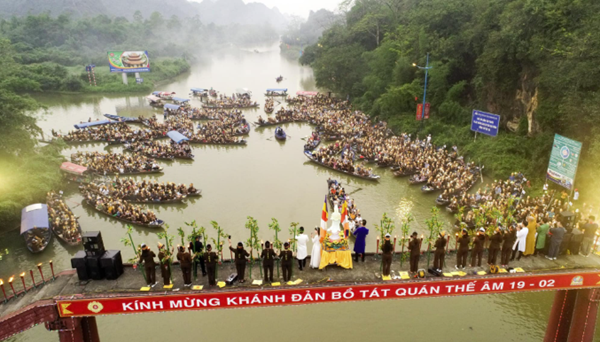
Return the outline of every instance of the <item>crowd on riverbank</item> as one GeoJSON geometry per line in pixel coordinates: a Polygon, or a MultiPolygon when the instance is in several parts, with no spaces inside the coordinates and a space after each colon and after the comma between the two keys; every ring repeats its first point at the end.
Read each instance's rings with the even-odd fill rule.
{"type": "Polygon", "coordinates": [[[159,170],[162,169],[156,163],[154,159],[145,156],[137,153],[129,155],[113,153],[89,152],[85,152],[79,151],[71,155],[71,161],[76,164],[87,167],[91,171],[101,175],[135,173],[141,173],[159,170]]]}

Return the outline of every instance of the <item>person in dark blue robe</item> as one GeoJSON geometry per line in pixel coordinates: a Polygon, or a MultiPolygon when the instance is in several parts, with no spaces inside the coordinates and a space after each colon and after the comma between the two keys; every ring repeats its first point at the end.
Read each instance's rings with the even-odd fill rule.
{"type": "Polygon", "coordinates": [[[363,219],[362,223],[359,227],[354,230],[353,234],[355,237],[354,251],[355,253],[355,261],[358,262],[358,256],[360,255],[363,262],[365,261],[366,236],[368,235],[369,231],[365,226],[366,226],[367,221],[363,219]]]}

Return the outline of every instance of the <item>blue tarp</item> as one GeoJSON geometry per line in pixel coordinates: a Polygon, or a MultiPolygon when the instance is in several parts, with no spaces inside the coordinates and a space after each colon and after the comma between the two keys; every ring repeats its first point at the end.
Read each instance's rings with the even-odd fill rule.
{"type": "Polygon", "coordinates": [[[74,127],[78,129],[83,129],[83,128],[95,126],[109,124],[113,124],[118,123],[118,122],[107,120],[99,120],[101,121],[96,121],[88,122],[80,124],[75,124],[74,127]]]}
{"type": "Polygon", "coordinates": [[[190,90],[193,92],[203,92],[207,91],[207,89],[199,88],[191,88],[190,90]]]}
{"type": "Polygon", "coordinates": [[[173,97],[172,100],[175,101],[183,103],[190,101],[190,99],[181,98],[177,97],[173,97]]]}
{"type": "Polygon", "coordinates": [[[27,231],[34,228],[44,228],[48,229],[49,227],[48,208],[46,204],[37,203],[39,204],[33,204],[22,209],[20,235],[27,231]]]}
{"type": "Polygon", "coordinates": [[[272,89],[268,89],[265,91],[276,92],[287,92],[288,89],[287,88],[283,89],[285,88],[274,88],[272,89]]]}
{"type": "Polygon", "coordinates": [[[157,96],[162,92],[160,91],[156,91],[152,92],[152,94],[157,96]]]}
{"type": "Polygon", "coordinates": [[[164,107],[166,109],[177,110],[181,107],[179,105],[171,104],[165,104],[164,107]]]}
{"type": "Polygon", "coordinates": [[[173,141],[177,143],[181,143],[182,141],[186,141],[190,139],[186,137],[182,134],[176,131],[169,131],[167,134],[173,141]]]}

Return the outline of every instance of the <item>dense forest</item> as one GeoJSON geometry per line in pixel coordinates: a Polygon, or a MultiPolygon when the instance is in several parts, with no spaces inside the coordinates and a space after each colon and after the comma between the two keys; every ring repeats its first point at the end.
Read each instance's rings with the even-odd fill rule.
{"type": "MultiPolygon", "coordinates": [[[[600,186],[600,171],[595,167],[600,161],[600,115],[599,81],[600,36],[595,33],[600,25],[600,2],[592,0],[569,1],[565,0],[532,1],[528,0],[356,0],[345,14],[345,18],[326,31],[317,43],[305,49],[301,62],[313,66],[318,86],[352,98],[355,105],[372,116],[387,120],[395,130],[417,133],[420,125],[415,119],[416,103],[423,101],[424,72],[411,64],[425,65],[426,54],[430,53],[430,69],[426,100],[431,103],[431,116],[420,135],[431,134],[437,144],[456,145],[470,158],[485,165],[496,177],[504,177],[515,171],[522,171],[539,183],[544,179],[554,134],[557,133],[582,142],[583,148],[575,186],[591,190],[600,186]],[[476,142],[470,128],[471,113],[473,108],[502,115],[501,131],[498,137],[478,137],[476,142]]],[[[596,196],[595,192],[583,190],[581,196],[596,196]]]]}
{"type": "Polygon", "coordinates": [[[289,23],[288,28],[281,37],[281,42],[280,47],[282,54],[289,57],[298,58],[301,52],[305,47],[316,43],[324,31],[334,25],[335,22],[342,19],[342,16],[336,14],[323,8],[315,12],[311,10],[306,21],[299,18],[295,18],[289,23]]]}

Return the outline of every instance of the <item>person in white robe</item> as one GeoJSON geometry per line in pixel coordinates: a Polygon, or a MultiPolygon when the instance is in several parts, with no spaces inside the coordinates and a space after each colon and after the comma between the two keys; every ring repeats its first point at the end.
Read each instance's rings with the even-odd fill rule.
{"type": "Polygon", "coordinates": [[[521,223],[520,222],[517,228],[517,234],[516,236],[517,238],[513,246],[513,250],[511,258],[511,262],[512,261],[514,260],[517,253],[518,251],[518,255],[517,260],[520,260],[522,256],[526,249],[526,239],[529,231],[527,227],[526,227],[521,223]]]}
{"type": "Polygon", "coordinates": [[[303,270],[304,267],[306,267],[306,259],[308,254],[307,251],[307,244],[309,240],[308,236],[304,233],[304,228],[300,226],[299,231],[299,235],[295,236],[296,241],[297,245],[297,254],[296,256],[298,261],[299,269],[299,270],[303,270]]]}
{"type": "Polygon", "coordinates": [[[320,265],[321,255],[320,233],[320,228],[316,227],[315,230],[312,235],[312,239],[313,245],[311,253],[310,266],[312,268],[318,269],[320,265]]]}

